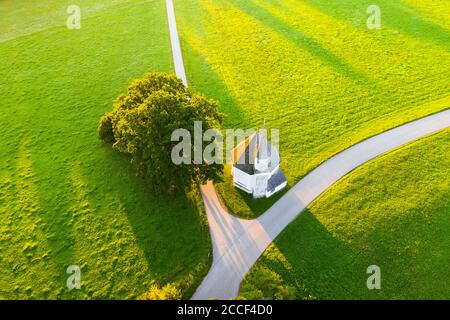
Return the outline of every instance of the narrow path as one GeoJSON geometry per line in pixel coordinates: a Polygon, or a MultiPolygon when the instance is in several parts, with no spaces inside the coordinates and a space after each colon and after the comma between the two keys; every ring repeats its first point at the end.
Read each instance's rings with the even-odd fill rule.
{"type": "MultiPolygon", "coordinates": [[[[443,111],[382,133],[359,143],[347,149],[328,160],[311,172],[301,180],[260,217],[253,220],[243,220],[231,215],[222,207],[214,187],[211,182],[201,187],[202,195],[209,224],[213,247],[213,264],[209,272],[191,299],[205,299],[212,298],[227,299],[235,297],[239,292],[239,286],[245,275],[259,257],[275,238],[315,199],[332,185],[351,171],[372,159],[382,154],[408,143],[446,128],[450,127],[450,109],[443,111]]],[[[173,4],[173,0],[166,0],[173,56],[176,75],[187,83],[176,24],[173,4]]]]}
{"type": "Polygon", "coordinates": [[[184,64],[182,54],[178,33],[176,22],[173,0],[166,0],[166,6],[168,18],[168,22],[170,35],[171,45],[175,72],[178,77],[182,79],[183,83],[188,87],[187,78],[185,72],[184,64]]]}
{"type": "Polygon", "coordinates": [[[248,271],[274,239],[315,199],[332,185],[351,171],[372,159],[382,154],[408,143],[446,128],[450,127],[450,109],[415,121],[385,132],[357,144],[331,158],[311,172],[301,180],[260,217],[253,220],[242,220],[231,215],[222,207],[212,183],[201,187],[213,243],[213,264],[209,272],[194,294],[193,299],[206,299],[210,298],[229,299],[238,295],[240,283],[248,271]]]}

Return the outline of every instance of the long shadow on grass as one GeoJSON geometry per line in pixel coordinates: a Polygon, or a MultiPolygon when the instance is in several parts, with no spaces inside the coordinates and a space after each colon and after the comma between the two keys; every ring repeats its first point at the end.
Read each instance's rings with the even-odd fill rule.
{"type": "Polygon", "coordinates": [[[235,187],[233,182],[233,178],[231,174],[231,165],[227,165],[224,170],[223,179],[220,183],[216,184],[216,189],[228,211],[230,213],[244,219],[252,219],[258,217],[266,211],[284,195],[291,187],[289,184],[286,188],[269,198],[254,199],[253,196],[235,187]]]}
{"type": "MultiPolygon", "coordinates": [[[[208,63],[203,56],[196,51],[190,43],[182,37],[181,39],[183,48],[185,63],[191,90],[207,94],[207,96],[219,101],[219,105],[220,111],[224,113],[224,128],[240,128],[245,129],[249,128],[252,124],[256,126],[261,125],[262,121],[257,119],[248,119],[243,110],[231,95],[226,85],[208,63]]],[[[232,178],[230,174],[224,174],[223,188],[217,188],[224,201],[227,203],[227,193],[232,192],[243,199],[252,212],[255,212],[257,216],[266,210],[278,199],[283,195],[285,191],[281,192],[270,198],[256,200],[244,192],[237,189],[233,186],[232,178]]],[[[226,170],[230,170],[227,165],[226,170]]],[[[243,215],[236,213],[242,217],[243,215]]],[[[245,218],[253,218],[249,216],[245,218]]]]}
{"type": "Polygon", "coordinates": [[[368,83],[373,84],[373,82],[363,74],[354,69],[313,39],[304,33],[292,27],[265,9],[256,4],[253,0],[246,1],[234,0],[229,1],[248,15],[258,20],[263,24],[282,35],[301,49],[306,50],[317,58],[331,66],[337,71],[354,80],[362,85],[367,86],[368,83]]]}
{"type": "Polygon", "coordinates": [[[297,219],[287,228],[283,232],[276,241],[275,245],[287,261],[290,270],[280,263],[271,261],[264,257],[260,261],[270,266],[283,277],[286,282],[297,287],[298,298],[303,298],[311,295],[320,299],[352,299],[367,296],[372,296],[366,286],[367,275],[366,271],[367,265],[362,265],[358,260],[359,252],[355,252],[350,246],[333,236],[321,222],[306,208],[297,219]]]}
{"type": "MultiPolygon", "coordinates": [[[[67,175],[67,166],[66,159],[60,159],[54,155],[55,151],[59,148],[64,149],[70,138],[61,136],[57,140],[53,139],[50,145],[42,144],[41,138],[44,142],[51,134],[42,132],[38,126],[30,132],[33,142],[30,147],[32,154],[33,166],[37,179],[36,183],[37,197],[42,212],[41,216],[43,220],[42,224],[47,236],[47,243],[51,251],[50,255],[57,268],[56,282],[49,283],[49,287],[55,287],[55,289],[65,289],[65,285],[67,277],[66,269],[69,265],[76,264],[74,253],[72,233],[72,209],[66,205],[70,201],[67,197],[72,192],[67,175]]],[[[76,296],[77,292],[72,292],[71,297],[76,296]]],[[[63,291],[63,295],[69,291],[63,291]]]]}
{"type": "Polygon", "coordinates": [[[380,266],[382,273],[382,286],[385,298],[420,299],[445,299],[448,294],[448,283],[444,280],[448,267],[448,253],[449,243],[448,230],[450,223],[448,216],[448,201],[450,192],[444,192],[436,196],[431,196],[428,203],[416,203],[416,206],[407,210],[401,209],[397,212],[392,212],[372,222],[375,226],[363,234],[358,241],[366,246],[364,257],[365,262],[380,266]]]}
{"type": "MultiPolygon", "coordinates": [[[[381,24],[397,30],[407,35],[427,42],[431,42],[439,45],[449,50],[450,48],[450,32],[443,28],[426,20],[420,18],[412,13],[416,10],[404,3],[398,1],[386,0],[381,0],[376,3],[381,8],[381,24]]],[[[372,0],[356,1],[350,5],[348,1],[305,0],[308,4],[325,13],[342,21],[347,22],[351,19],[357,9],[365,13],[368,6],[373,4],[372,0]]],[[[366,29],[365,22],[362,28],[366,29]]],[[[370,17],[367,13],[366,17],[370,17]]]]}
{"type": "Polygon", "coordinates": [[[181,44],[183,48],[185,62],[188,80],[192,91],[201,93],[206,95],[210,98],[217,100],[219,103],[219,110],[224,113],[224,124],[225,128],[232,127],[234,128],[241,127],[245,130],[250,123],[243,110],[231,95],[225,83],[212,68],[211,66],[199,52],[182,36],[181,39],[181,44]]]}
{"type": "MultiPolygon", "coordinates": [[[[158,182],[137,177],[131,165],[127,156],[117,153],[110,149],[110,146],[104,145],[103,149],[91,163],[86,163],[88,167],[101,163],[103,170],[95,176],[90,176],[89,184],[96,184],[96,195],[107,194],[117,202],[120,203],[121,209],[126,215],[135,236],[137,243],[142,250],[151,272],[151,277],[163,284],[180,280],[192,276],[194,282],[200,280],[207,270],[209,266],[210,241],[208,232],[202,223],[202,219],[193,201],[184,194],[180,194],[173,196],[168,195],[165,190],[159,190],[151,185],[158,182]]],[[[114,205],[103,204],[110,210],[117,210],[114,205]]],[[[187,288],[187,295],[191,288],[187,288]]]]}
{"type": "MultiPolygon", "coordinates": [[[[447,265],[445,259],[445,236],[447,228],[445,224],[445,203],[443,208],[439,207],[429,216],[423,214],[427,211],[426,206],[416,208],[400,215],[387,215],[385,219],[370,219],[362,213],[358,222],[365,224],[365,230],[347,234],[341,233],[345,240],[336,239],[308,208],[275,240],[275,245],[285,258],[289,267],[277,261],[269,260],[265,255],[259,261],[281,275],[287,284],[296,286],[299,299],[310,295],[322,299],[389,299],[402,298],[406,299],[443,298],[446,293],[446,287],[443,279],[447,265]],[[368,290],[366,285],[367,279],[370,275],[365,272],[370,265],[378,265],[382,270],[382,290],[368,290]]],[[[355,223],[349,220],[339,222],[349,226],[355,223]]],[[[348,215],[358,214],[353,208],[348,215]]],[[[326,214],[333,214],[332,210],[326,214]]]]}
{"type": "Polygon", "coordinates": [[[67,277],[66,269],[69,265],[76,264],[74,253],[74,244],[72,235],[73,209],[66,205],[72,201],[67,196],[73,193],[68,183],[68,179],[66,170],[67,166],[61,166],[59,163],[53,162],[51,168],[43,169],[47,166],[44,163],[42,168],[38,174],[41,178],[38,184],[38,194],[44,214],[46,220],[48,236],[49,238],[48,243],[51,248],[53,257],[60,271],[60,283],[64,284],[67,277]]]}

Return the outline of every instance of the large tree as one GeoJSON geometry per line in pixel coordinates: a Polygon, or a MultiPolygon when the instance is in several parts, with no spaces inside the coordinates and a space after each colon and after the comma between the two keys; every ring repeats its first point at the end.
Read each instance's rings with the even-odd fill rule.
{"type": "MultiPolygon", "coordinates": [[[[194,123],[201,120],[203,131],[220,126],[221,116],[217,107],[217,103],[200,95],[192,95],[184,85],[181,80],[174,76],[162,73],[151,73],[138,80],[134,80],[129,87],[126,94],[119,96],[114,103],[113,111],[106,114],[101,118],[98,130],[99,137],[106,142],[111,143],[113,148],[118,151],[130,155],[132,164],[136,167],[138,173],[150,179],[154,186],[159,186],[173,192],[181,190],[192,185],[192,182],[204,183],[208,180],[217,180],[223,168],[223,164],[211,163],[195,163],[191,160],[189,163],[175,164],[172,160],[171,154],[173,149],[179,142],[171,141],[172,133],[177,129],[184,129],[194,138],[194,123]]],[[[193,142],[188,153],[193,155],[195,151],[193,142]]]]}

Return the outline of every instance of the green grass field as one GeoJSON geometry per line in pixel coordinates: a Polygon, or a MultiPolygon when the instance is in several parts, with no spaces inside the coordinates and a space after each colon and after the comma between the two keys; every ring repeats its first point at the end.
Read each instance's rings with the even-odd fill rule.
{"type": "Polygon", "coordinates": [[[292,223],[266,251],[246,277],[241,287],[241,294],[248,297],[257,294],[260,287],[259,279],[255,277],[256,270],[269,270],[278,274],[284,284],[294,287],[296,298],[341,299],[447,299],[449,290],[448,273],[450,240],[448,236],[450,204],[450,158],[447,153],[450,142],[450,129],[413,143],[374,160],[358,169],[329,189],[292,223]],[[378,265],[381,270],[381,290],[368,290],[366,286],[366,268],[371,265],[378,265]]]}
{"type": "MultiPolygon", "coordinates": [[[[450,104],[450,25],[450,7],[447,1],[402,1],[382,0],[377,2],[382,11],[382,26],[380,30],[368,30],[366,9],[372,1],[279,0],[191,0],[175,2],[188,79],[192,87],[220,101],[222,110],[226,114],[224,128],[260,128],[265,117],[267,127],[280,129],[280,152],[282,159],[281,167],[286,174],[290,187],[308,172],[336,153],[368,137],[417,118],[448,108],[450,104]]],[[[226,205],[237,215],[248,218],[254,217],[265,211],[279,196],[268,200],[255,200],[234,188],[226,171],[224,183],[216,185],[226,205]]]]}
{"type": "Polygon", "coordinates": [[[68,3],[63,1],[19,1],[5,0],[0,2],[0,124],[1,129],[0,154],[0,299],[86,298],[109,299],[138,298],[148,290],[153,281],[161,285],[171,282],[183,284],[183,297],[188,298],[209,268],[211,251],[209,234],[197,194],[175,198],[152,192],[148,182],[136,177],[127,158],[116,153],[98,140],[96,130],[100,116],[111,109],[113,99],[126,90],[130,80],[152,71],[172,71],[172,64],[164,0],[131,1],[127,0],[82,0],[75,2],[81,9],[81,30],[67,30],[66,25],[68,3]],[[81,290],[69,291],[66,287],[66,267],[78,264],[81,268],[81,290]]]}
{"type": "MultiPolygon", "coordinates": [[[[66,28],[68,2],[56,0],[0,0],[0,227],[0,299],[140,299],[152,285],[179,284],[184,298],[189,298],[210,267],[212,247],[198,191],[174,198],[153,190],[152,182],[136,177],[127,157],[114,152],[98,140],[96,132],[99,117],[112,108],[112,101],[127,88],[130,81],[152,71],[172,72],[173,68],[164,0],[78,0],[82,18],[80,31],[66,28]],[[67,290],[68,265],[80,265],[82,290],[67,290]]],[[[368,31],[366,9],[372,1],[282,0],[174,0],[188,80],[192,90],[218,100],[224,116],[223,128],[260,128],[265,118],[267,127],[280,129],[282,165],[290,186],[331,156],[365,138],[426,115],[448,108],[450,104],[450,6],[447,0],[378,0],[382,13],[382,29],[368,31]]],[[[327,192],[296,220],[264,255],[256,267],[269,269],[279,274],[283,282],[295,288],[296,298],[398,298],[443,297],[449,243],[445,236],[448,229],[448,131],[385,156],[354,172],[327,192]],[[368,291],[365,287],[367,265],[379,263],[383,273],[383,291],[368,291]]],[[[257,201],[233,188],[228,166],[222,183],[216,184],[225,204],[237,215],[250,219],[262,213],[283,194],[257,201]]],[[[251,272],[243,289],[254,285],[251,272]]]]}

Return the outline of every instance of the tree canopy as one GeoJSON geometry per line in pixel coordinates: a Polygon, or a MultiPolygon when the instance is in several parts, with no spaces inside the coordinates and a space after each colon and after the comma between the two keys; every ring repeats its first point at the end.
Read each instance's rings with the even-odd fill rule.
{"type": "MultiPolygon", "coordinates": [[[[188,163],[176,164],[172,161],[171,151],[179,143],[171,139],[173,132],[177,129],[186,129],[194,138],[194,122],[201,121],[203,130],[218,128],[221,122],[221,115],[217,107],[217,103],[200,95],[192,95],[179,78],[165,73],[149,73],[141,79],[132,81],[126,93],[121,95],[115,100],[112,112],[106,113],[100,120],[98,131],[99,137],[104,141],[112,144],[113,149],[131,156],[131,162],[136,168],[138,173],[150,179],[153,185],[162,187],[170,191],[178,191],[190,186],[194,182],[203,183],[209,180],[217,180],[219,175],[223,168],[223,164],[211,163],[188,163]]],[[[190,143],[190,154],[194,154],[194,143],[190,143]]]]}

